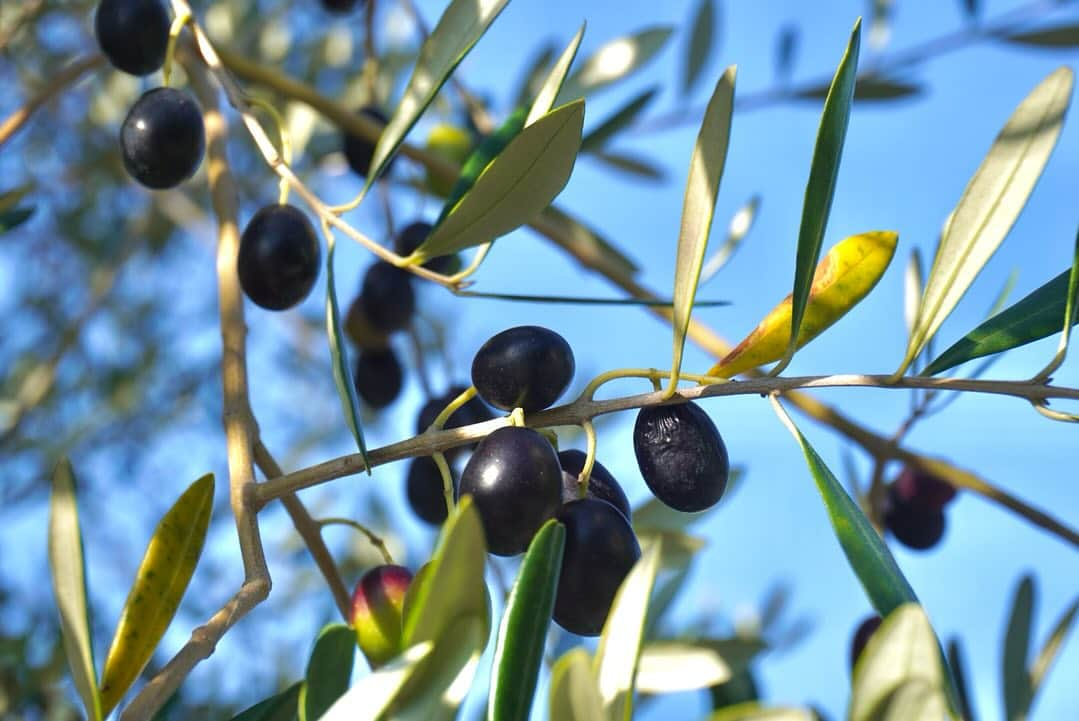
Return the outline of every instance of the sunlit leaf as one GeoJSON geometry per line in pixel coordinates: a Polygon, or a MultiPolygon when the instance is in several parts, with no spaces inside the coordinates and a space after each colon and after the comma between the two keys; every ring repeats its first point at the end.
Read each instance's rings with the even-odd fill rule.
{"type": "MultiPolygon", "coordinates": [[[[917,83],[885,78],[873,75],[867,75],[857,79],[853,98],[855,102],[889,101],[919,96],[924,92],[924,87],[917,83]]],[[[809,99],[819,99],[825,97],[828,91],[827,87],[821,86],[800,91],[798,97],[809,99]]]]}
{"type": "Polygon", "coordinates": [[[383,171],[387,163],[453,71],[464,58],[507,4],[509,0],[451,0],[437,24],[423,44],[413,73],[393,115],[382,132],[374,151],[365,187],[369,187],[383,171]]]}
{"type": "Polygon", "coordinates": [[[795,708],[765,707],[756,702],[748,702],[726,707],[712,713],[705,721],[815,721],[818,717],[810,710],[795,708]]]}
{"type": "Polygon", "coordinates": [[[445,628],[432,653],[419,664],[394,697],[387,718],[396,721],[451,721],[456,718],[458,708],[468,693],[489,632],[489,615],[485,608],[482,616],[469,614],[453,618],[445,628]]]}
{"type": "Polygon", "coordinates": [[[946,703],[941,689],[919,678],[915,678],[902,682],[888,694],[884,701],[880,703],[866,719],[873,721],[940,721],[947,718],[946,703]]]}
{"type": "Polygon", "coordinates": [[[645,631],[649,601],[655,582],[662,553],[662,542],[646,543],[640,558],[625,579],[616,595],[603,629],[593,665],[595,676],[604,708],[610,721],[627,721],[631,718],[637,666],[645,631]]]}
{"type": "Polygon", "coordinates": [[[591,131],[583,139],[581,145],[581,152],[593,152],[600,149],[616,134],[633,123],[659,92],[659,88],[653,87],[639,94],[634,97],[591,131]]]}
{"type": "Polygon", "coordinates": [[[583,62],[578,70],[571,74],[564,84],[555,104],[561,104],[597,91],[630,75],[644,66],[663,48],[673,32],[672,27],[653,27],[629,36],[621,37],[604,44],[583,62]]]}
{"type": "Polygon", "coordinates": [[[563,655],[555,664],[551,673],[549,700],[549,717],[561,721],[603,721],[607,718],[603,707],[603,703],[592,672],[591,658],[585,648],[577,647],[563,655]]]}
{"type": "Polygon", "coordinates": [[[298,699],[303,682],[296,682],[283,691],[254,705],[235,716],[231,721],[293,721],[297,718],[298,699]]]}
{"type": "Polygon", "coordinates": [[[781,361],[772,373],[782,372],[797,348],[802,324],[815,280],[814,270],[818,262],[833,198],[848,125],[859,55],[861,19],[855,24],[847,47],[835,73],[823,108],[805,193],[798,241],[793,289],[791,297],[789,342],[781,361]]]}
{"type": "Polygon", "coordinates": [[[565,527],[552,519],[544,525],[531,541],[508,599],[499,631],[492,667],[487,712],[487,721],[527,721],[532,704],[544,650],[560,572],[565,538],[565,527]]]}
{"type": "Polygon", "coordinates": [[[1010,43],[1045,48],[1071,48],[1079,46],[1079,24],[1070,24],[1030,31],[1018,32],[1005,35],[1000,38],[1010,43]]]}
{"type": "Polygon", "coordinates": [[[707,688],[726,681],[743,668],[766,647],[764,643],[754,639],[731,638],[727,639],[709,639],[683,642],[675,641],[659,641],[646,644],[641,651],[636,682],[638,691],[645,693],[666,693],[707,688]]]}
{"type": "Polygon", "coordinates": [[[91,637],[82,539],[77,504],[74,473],[69,461],[65,458],[59,462],[53,472],[48,535],[48,553],[54,596],[60,616],[60,626],[64,649],[75,687],[83,703],[87,716],[95,721],[103,719],[101,698],[96,678],[91,637]]]}
{"type": "Polygon", "coordinates": [[[1020,721],[1026,718],[1032,696],[1027,664],[1030,653],[1034,597],[1035,591],[1032,577],[1028,575],[1022,579],[1016,589],[1005,636],[1002,658],[1002,685],[1005,716],[1006,721],[1020,721]]]}
{"type": "MultiPolygon", "coordinates": [[[[870,292],[885,272],[893,257],[898,238],[893,231],[876,231],[848,237],[829,250],[816,269],[795,349],[802,347],[840,319],[870,292]]],[[[755,329],[709,371],[710,375],[730,377],[782,358],[790,346],[792,302],[790,295],[766,315],[755,329]]]]}
{"type": "Polygon", "coordinates": [[[1030,667],[1031,701],[1039,690],[1047,673],[1055,660],[1063,642],[1079,612],[1079,600],[1076,600],[1063,614],[1052,630],[1046,642],[1030,667]]]}
{"type": "Polygon", "coordinates": [[[970,360],[998,353],[1027,344],[1059,332],[1063,325],[1068,297],[1070,271],[1065,271],[1003,311],[991,317],[943,352],[922,371],[922,375],[935,375],[970,360]]]}
{"type": "Polygon", "coordinates": [[[968,687],[966,665],[964,661],[960,643],[958,638],[952,638],[949,642],[947,648],[947,660],[951,671],[952,677],[955,681],[959,704],[960,715],[963,721],[976,721],[971,702],[972,696],[968,687]]]}
{"type": "Polygon", "coordinates": [[[583,22],[581,27],[552,67],[531,106],[526,118],[525,125],[531,125],[549,112],[554,107],[554,103],[562,88],[571,66],[577,54],[586,26],[583,22]]]}
{"type": "Polygon", "coordinates": [[[370,474],[357,394],[348,357],[348,352],[345,342],[335,287],[334,259],[335,243],[333,235],[329,232],[327,239],[326,273],[327,277],[326,312],[327,336],[330,350],[332,371],[339,398],[345,415],[345,420],[363,458],[368,473],[370,474]]]}
{"type": "Polygon", "coordinates": [[[482,173],[471,188],[410,258],[419,264],[430,258],[452,253],[493,240],[512,231],[533,219],[552,202],[568,181],[573,169],[580,144],[584,113],[584,101],[576,101],[557,109],[521,131],[482,173]]]}
{"type": "Polygon", "coordinates": [[[108,714],[134,682],[151,658],[180,604],[201,554],[212,513],[214,485],[214,476],[208,473],[196,481],[185,491],[159,522],[150,540],[125,603],[105,662],[101,685],[101,700],[103,713],[108,714]]]}
{"type": "Polygon", "coordinates": [[[758,212],[761,199],[759,195],[755,195],[735,213],[730,222],[725,240],[714,254],[706,260],[702,268],[700,284],[704,284],[717,274],[729,261],[740,247],[743,240],[752,228],[758,212]]]}
{"type": "Polygon", "coordinates": [[[904,277],[904,319],[908,335],[913,327],[921,300],[923,284],[923,275],[921,254],[918,248],[913,248],[911,254],[904,277]]]}
{"type": "Polygon", "coordinates": [[[420,664],[430,656],[434,647],[433,642],[424,642],[408,649],[398,658],[381,667],[376,671],[364,677],[335,702],[319,721],[373,721],[384,718],[383,714],[393,702],[405,684],[416,672],[420,664]]]}
{"type": "Polygon", "coordinates": [[[356,635],[351,627],[341,624],[329,624],[322,629],[317,638],[306,669],[305,680],[300,692],[298,704],[298,721],[317,721],[349,688],[356,651],[356,635]]]}
{"type": "Polygon", "coordinates": [[[928,276],[917,322],[909,340],[906,355],[896,375],[902,374],[951,312],[1012,227],[1042,171],[1056,143],[1070,99],[1074,73],[1068,68],[1062,67],[1051,74],[1022,101],[1004,127],[965,190],[945,231],[928,276]]]}
{"type": "Polygon", "coordinates": [[[591,157],[623,173],[651,181],[663,181],[666,177],[666,171],[649,160],[622,152],[617,152],[605,149],[591,152],[591,157]]]}
{"type": "Polygon", "coordinates": [[[724,167],[729,143],[734,100],[735,69],[732,65],[723,74],[717,83],[705,113],[691,159],[687,180],[677,248],[673,297],[673,356],[671,376],[673,387],[680,371],[686,334],[688,330],[724,167]]]}
{"type": "Polygon", "coordinates": [[[686,51],[683,74],[682,91],[683,95],[688,95],[693,89],[701,77],[709,57],[715,45],[715,0],[699,0],[696,7],[685,47],[686,51]]]}

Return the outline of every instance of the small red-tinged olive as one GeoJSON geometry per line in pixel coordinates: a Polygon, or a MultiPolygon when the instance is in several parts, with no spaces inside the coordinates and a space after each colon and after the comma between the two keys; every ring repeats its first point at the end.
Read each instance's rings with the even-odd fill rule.
{"type": "Polygon", "coordinates": [[[368,570],[356,586],[352,595],[351,622],[356,634],[358,645],[373,669],[391,660],[402,652],[402,615],[405,596],[413,577],[408,569],[395,565],[383,565],[368,570]]]}

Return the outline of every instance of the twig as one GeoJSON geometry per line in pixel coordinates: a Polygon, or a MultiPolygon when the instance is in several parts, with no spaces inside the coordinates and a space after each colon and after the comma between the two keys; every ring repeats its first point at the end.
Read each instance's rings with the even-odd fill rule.
{"type": "Polygon", "coordinates": [[[95,54],[76,61],[57,73],[48,84],[32,97],[20,108],[4,119],[0,126],[0,149],[21,128],[40,107],[47,103],[54,97],[81,78],[84,74],[93,69],[103,62],[104,58],[101,54],[95,54]]]}
{"type": "Polygon", "coordinates": [[[8,28],[0,37],[0,51],[3,51],[25,24],[34,20],[38,17],[45,8],[44,0],[28,0],[19,10],[17,15],[11,22],[8,28]]]}
{"type": "Polygon", "coordinates": [[[390,565],[394,565],[394,560],[385,543],[381,537],[362,524],[351,519],[339,517],[326,517],[318,520],[315,524],[319,528],[332,525],[339,525],[348,527],[358,532],[365,537],[372,546],[374,546],[381,556],[385,564],[390,565]]]}

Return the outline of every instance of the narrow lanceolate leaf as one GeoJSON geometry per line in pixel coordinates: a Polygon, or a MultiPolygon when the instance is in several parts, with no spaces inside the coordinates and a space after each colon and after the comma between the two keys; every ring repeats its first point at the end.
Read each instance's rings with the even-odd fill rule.
{"type": "Polygon", "coordinates": [[[124,606],[105,663],[101,685],[102,710],[106,715],[115,707],[149,661],[177,610],[201,554],[212,512],[214,485],[214,475],[207,474],[196,481],[186,490],[160,521],[149,543],[124,606]]]}
{"type": "Polygon", "coordinates": [[[93,721],[100,721],[104,717],[94,664],[86,586],[82,539],[78,514],[73,470],[68,459],[62,459],[53,472],[48,539],[48,551],[53,590],[60,617],[62,639],[66,656],[74,684],[84,705],[86,715],[93,721]]]}
{"type": "MultiPolygon", "coordinates": [[[[359,404],[343,334],[339,308],[335,289],[334,256],[335,242],[333,236],[331,232],[327,236],[327,257],[326,261],[327,279],[326,317],[327,331],[333,376],[348,426],[367,467],[367,454],[359,408],[359,404]]],[[[369,466],[366,471],[370,474],[369,466]]]]}
{"type": "Polygon", "coordinates": [[[1002,37],[1005,41],[1017,44],[1045,48],[1070,48],[1079,46],[1079,24],[1069,24],[1037,30],[1010,34],[1002,37]]]}
{"type": "Polygon", "coordinates": [[[482,616],[470,614],[452,618],[430,656],[421,661],[414,673],[407,679],[393,700],[387,718],[396,721],[454,721],[457,711],[468,692],[489,633],[489,619],[486,613],[482,616]]]}
{"type": "Polygon", "coordinates": [[[799,234],[794,281],[791,299],[789,342],[782,360],[772,373],[779,373],[786,367],[797,348],[801,326],[814,282],[814,270],[818,262],[833,198],[848,124],[856,76],[860,42],[861,19],[855,23],[847,48],[836,71],[824,103],[805,194],[799,234]]]}
{"type": "Polygon", "coordinates": [[[923,282],[923,275],[921,254],[917,247],[912,250],[904,278],[904,319],[908,335],[912,328],[917,316],[922,294],[923,282]]]}
{"type": "Polygon", "coordinates": [[[1030,677],[1032,700],[1040,688],[1059,651],[1064,639],[1070,630],[1071,626],[1079,612],[1079,600],[1076,600],[1065,612],[1054,627],[1045,644],[1032,664],[1030,671],[1030,677]]]}
{"type": "Polygon", "coordinates": [[[638,692],[659,694],[707,688],[727,681],[746,667],[749,662],[766,647],[764,643],[754,639],[731,638],[688,641],[657,641],[646,644],[642,649],[636,680],[638,692]]]}
{"type": "Polygon", "coordinates": [[[662,553],[662,541],[646,543],[641,557],[627,576],[616,595],[602,632],[593,667],[603,705],[609,721],[627,721],[631,718],[637,666],[645,633],[649,602],[656,578],[662,553]]]}
{"type": "Polygon", "coordinates": [[[356,652],[356,635],[352,628],[343,624],[329,624],[320,631],[309,659],[298,702],[298,721],[317,721],[348,690],[356,652]]]}
{"type": "Polygon", "coordinates": [[[264,700],[233,717],[231,721],[294,721],[297,717],[298,699],[303,682],[297,682],[278,694],[264,700]]]}
{"type": "Polygon", "coordinates": [[[556,109],[519,133],[478,178],[473,186],[412,256],[415,262],[451,253],[494,240],[530,221],[552,202],[569,180],[580,145],[584,114],[584,101],[576,101],[556,109]]]}
{"type": "MultiPolygon", "coordinates": [[[[846,238],[829,250],[816,269],[795,349],[801,348],[841,318],[868,294],[880,279],[890,263],[897,243],[897,234],[889,231],[874,231],[846,238]]],[[[790,340],[792,300],[790,295],[768,314],[746,338],[710,370],[709,374],[729,378],[761,365],[781,359],[791,346],[790,340]]]]}
{"type": "Polygon", "coordinates": [[[553,43],[547,43],[540,47],[533,56],[513,96],[516,97],[511,107],[519,107],[526,106],[533,102],[539,93],[553,66],[557,49],[553,43]]]}
{"type": "Polygon", "coordinates": [[[808,709],[776,707],[771,708],[765,707],[756,702],[747,702],[726,707],[714,712],[708,717],[706,721],[814,721],[820,717],[808,709]]]}
{"type": "Polygon", "coordinates": [[[26,207],[20,207],[5,211],[0,212],[0,235],[21,225],[31,218],[35,210],[35,206],[30,206],[26,207]]]}
{"type": "Polygon", "coordinates": [[[1027,664],[1030,653],[1034,598],[1035,592],[1032,576],[1025,576],[1016,588],[1005,637],[1002,658],[1002,685],[1005,716],[1006,721],[1021,721],[1025,719],[1031,702],[1031,687],[1027,664]]]}
{"type": "MultiPolygon", "coordinates": [[[[916,83],[870,75],[861,77],[857,81],[853,98],[855,102],[889,101],[920,96],[924,91],[923,86],[916,83]]],[[[809,99],[819,99],[827,96],[828,88],[823,86],[803,90],[798,93],[797,97],[809,99]]]]}
{"type": "Polygon", "coordinates": [[[877,612],[884,618],[903,603],[917,603],[917,598],[885,544],[859,508],[780,405],[775,401],[776,413],[795,438],[804,453],[808,467],[824,503],[837,538],[852,568],[877,612]]]}
{"type": "Polygon", "coordinates": [[[951,312],[1012,227],[1055,147],[1070,100],[1074,72],[1063,66],[1048,76],[1020,104],[1006,124],[966,188],[947,225],[927,280],[918,318],[909,340],[905,357],[896,375],[902,374],[951,312]]]}
{"type": "Polygon", "coordinates": [[[532,103],[526,118],[525,125],[530,125],[544,116],[553,108],[556,99],[561,91],[570,68],[576,56],[585,31],[586,24],[582,23],[581,27],[565,49],[548,74],[539,92],[532,103]]]}
{"type": "Polygon", "coordinates": [[[367,188],[377,179],[394,153],[452,72],[468,53],[507,4],[509,0],[452,0],[421,48],[418,60],[402,97],[392,117],[385,127],[375,148],[366,183],[367,188]]]}
{"type": "Polygon", "coordinates": [[[487,711],[487,721],[527,721],[532,704],[560,573],[566,528],[553,519],[542,527],[530,544],[507,602],[500,627],[492,666],[487,711]]]}
{"type": "MultiPolygon", "coordinates": [[[[1065,271],[1003,311],[991,317],[943,352],[922,371],[922,375],[935,375],[970,360],[998,353],[1036,341],[1060,331],[1064,321],[1067,304],[1071,271],[1065,271]]],[[[1071,297],[1075,303],[1079,294],[1078,289],[1071,297]]],[[[1073,318],[1073,325],[1079,318],[1073,318]]]]}
{"type": "Polygon", "coordinates": [[[915,603],[907,603],[886,614],[880,628],[872,635],[865,649],[859,657],[853,672],[851,701],[848,717],[850,721],[875,721],[882,718],[915,721],[942,720],[946,705],[943,699],[945,678],[938,641],[922,608],[915,603]],[[931,718],[922,712],[906,716],[896,714],[901,707],[916,710],[922,706],[910,692],[903,692],[898,699],[894,695],[897,690],[911,682],[919,682],[926,686],[925,695],[936,697],[937,716],[931,718]],[[891,714],[880,714],[890,706],[894,708],[891,714]]]}
{"type": "Polygon", "coordinates": [[[421,663],[430,656],[435,646],[432,642],[426,642],[409,648],[398,658],[363,678],[336,701],[319,721],[373,721],[384,718],[384,713],[393,702],[403,687],[415,674],[421,663]]]}
{"type": "Polygon", "coordinates": [[[1076,295],[1079,294],[1079,232],[1077,232],[1073,254],[1073,263],[1070,271],[1065,306],[1062,332],[1057,352],[1051,362],[1038,374],[1037,378],[1047,378],[1063,364],[1066,356],[1071,334],[1071,328],[1079,318],[1079,303],[1076,299],[1076,295]]]}
{"type": "Polygon", "coordinates": [[[968,676],[961,646],[958,638],[952,638],[947,645],[947,661],[956,684],[956,689],[958,697],[960,715],[963,721],[976,721],[971,700],[972,696],[967,680],[968,676]]]}
{"type": "Polygon", "coordinates": [[[592,672],[590,655],[583,647],[577,647],[563,655],[555,664],[551,673],[549,700],[549,717],[561,721],[604,721],[606,718],[601,697],[592,672]]]}
{"type": "Polygon", "coordinates": [[[665,171],[651,160],[635,155],[631,155],[624,152],[614,152],[606,149],[592,152],[591,157],[620,172],[650,181],[663,181],[666,175],[665,171]]]}
{"type": "Polygon", "coordinates": [[[602,46],[583,62],[579,69],[566,80],[556,102],[561,104],[589,94],[627,77],[647,64],[664,47],[674,30],[665,26],[646,29],[635,34],[610,41],[602,46]]]}
{"type": "Polygon", "coordinates": [[[701,76],[714,45],[715,27],[715,5],[714,0],[699,0],[695,11],[690,33],[687,40],[683,75],[682,90],[683,95],[688,95],[694,88],[701,76]]]}
{"type": "Polygon", "coordinates": [[[653,87],[635,96],[608,118],[603,121],[583,138],[581,146],[581,152],[591,152],[599,150],[613,137],[620,131],[632,124],[645,109],[658,93],[659,88],[653,87]]]}
{"type": "Polygon", "coordinates": [[[716,200],[725,164],[729,142],[733,107],[736,69],[732,65],[723,73],[714,90],[698,134],[688,173],[676,258],[673,298],[673,358],[671,376],[671,389],[676,385],[682,359],[685,339],[691,316],[713,218],[716,200]]]}
{"type": "Polygon", "coordinates": [[[706,260],[702,269],[700,284],[704,284],[717,274],[730,260],[741,245],[743,240],[752,228],[758,212],[761,199],[759,195],[755,195],[735,213],[730,222],[726,238],[720,247],[711,257],[706,260]]]}

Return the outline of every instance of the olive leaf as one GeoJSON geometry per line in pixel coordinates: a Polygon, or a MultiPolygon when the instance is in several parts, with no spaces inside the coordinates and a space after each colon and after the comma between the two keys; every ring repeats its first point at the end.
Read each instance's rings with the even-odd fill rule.
{"type": "Polygon", "coordinates": [[[1071,48],[1079,46],[1079,24],[1066,24],[1036,30],[1016,32],[1001,36],[1002,40],[1015,44],[1045,48],[1071,48]]]}
{"type": "Polygon", "coordinates": [[[231,721],[294,721],[297,716],[297,707],[298,699],[303,682],[296,682],[283,691],[252,706],[233,717],[231,721]]]}
{"type": "Polygon", "coordinates": [[[712,279],[732,258],[753,226],[760,206],[761,199],[759,195],[755,195],[733,215],[729,224],[726,238],[719,248],[704,263],[701,273],[700,286],[712,279]]]}
{"type": "Polygon", "coordinates": [[[326,267],[327,281],[326,304],[326,322],[332,369],[335,383],[349,429],[356,443],[369,475],[371,472],[368,460],[359,407],[359,403],[348,357],[348,353],[343,334],[340,314],[335,287],[334,259],[335,241],[333,233],[327,230],[327,248],[326,267]]]}
{"type": "Polygon", "coordinates": [[[559,105],[599,90],[630,75],[644,66],[662,49],[673,32],[673,28],[663,26],[650,28],[629,36],[621,37],[604,44],[583,62],[578,70],[567,78],[555,104],[559,105]]]}
{"type": "Polygon", "coordinates": [[[414,677],[421,664],[432,655],[435,647],[433,642],[428,641],[406,649],[401,656],[363,678],[336,700],[318,721],[374,721],[384,718],[384,713],[396,699],[407,682],[414,677]]]}
{"type": "Polygon", "coordinates": [[[651,102],[659,92],[659,87],[652,87],[633,97],[613,114],[584,136],[581,145],[581,152],[595,152],[601,149],[613,136],[626,127],[632,124],[651,102]]]}
{"type": "Polygon", "coordinates": [[[320,631],[309,659],[304,680],[298,698],[298,721],[317,721],[348,690],[356,652],[356,635],[352,628],[343,624],[329,624],[320,631]]]}
{"type": "Polygon", "coordinates": [[[1002,661],[1002,686],[1005,717],[1006,721],[1021,721],[1025,719],[1032,699],[1031,681],[1027,668],[1030,651],[1035,590],[1033,578],[1028,575],[1022,578],[1015,591],[1005,636],[1002,661]]]}
{"type": "Polygon", "coordinates": [[[552,108],[563,86],[570,68],[576,56],[587,25],[583,22],[581,27],[552,67],[530,108],[525,121],[525,126],[530,125],[548,113],[552,108]]]}
{"type": "Polygon", "coordinates": [[[550,718],[562,721],[600,721],[606,718],[602,700],[592,670],[592,659],[584,648],[578,647],[569,651],[556,662],[551,673],[549,700],[550,718]]]}
{"type": "Polygon", "coordinates": [[[707,688],[727,681],[742,670],[758,654],[766,648],[761,640],[736,638],[726,639],[703,639],[687,641],[656,641],[645,644],[642,649],[636,679],[637,690],[643,693],[668,693],[707,688]]]}
{"type": "Polygon", "coordinates": [[[708,59],[716,44],[715,39],[716,12],[714,0],[699,0],[693,15],[690,32],[687,38],[682,85],[681,89],[683,96],[689,95],[701,77],[708,59]]]}

